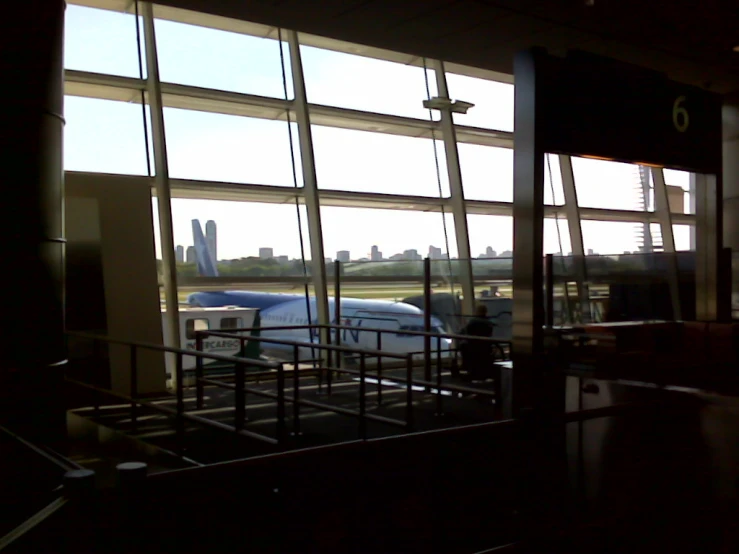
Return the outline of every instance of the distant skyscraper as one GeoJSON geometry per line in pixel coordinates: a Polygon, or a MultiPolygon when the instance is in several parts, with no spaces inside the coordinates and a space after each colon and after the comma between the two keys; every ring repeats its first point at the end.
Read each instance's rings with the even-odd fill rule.
{"type": "Polygon", "coordinates": [[[492,247],[488,246],[486,249],[486,252],[485,257],[488,258],[493,258],[497,256],[496,252],[492,247]]]}
{"type": "Polygon", "coordinates": [[[431,245],[430,247],[429,245],[428,257],[433,260],[437,260],[442,258],[442,252],[441,248],[431,245]]]}
{"type": "Polygon", "coordinates": [[[346,250],[342,250],[337,252],[336,258],[339,262],[345,263],[350,261],[350,252],[346,250]]]}
{"type": "Polygon", "coordinates": [[[186,252],[186,262],[189,263],[195,263],[196,261],[196,254],[195,247],[193,246],[188,246],[186,252]]]}
{"type": "Polygon", "coordinates": [[[417,261],[422,260],[422,258],[420,254],[419,255],[416,249],[408,249],[410,250],[405,250],[403,253],[403,259],[413,261],[417,261]]]}
{"type": "Polygon", "coordinates": [[[281,264],[287,264],[289,260],[287,255],[280,255],[275,257],[276,261],[281,264]]]}
{"type": "Polygon", "coordinates": [[[594,250],[592,249],[588,249],[586,254],[591,256],[595,254],[594,250]]]}
{"type": "Polygon", "coordinates": [[[370,260],[373,261],[382,261],[383,257],[381,252],[376,245],[373,245],[371,249],[370,260]]]}
{"type": "Polygon", "coordinates": [[[206,222],[205,229],[205,234],[206,240],[211,257],[214,267],[217,267],[217,226],[215,221],[210,220],[206,222]]]}
{"type": "Polygon", "coordinates": [[[180,263],[184,262],[184,258],[185,252],[184,247],[181,245],[177,245],[175,251],[175,256],[176,262],[180,263]]]}
{"type": "Polygon", "coordinates": [[[273,248],[269,247],[261,247],[263,248],[259,248],[259,258],[264,260],[273,258],[274,257],[273,252],[273,248]]]}

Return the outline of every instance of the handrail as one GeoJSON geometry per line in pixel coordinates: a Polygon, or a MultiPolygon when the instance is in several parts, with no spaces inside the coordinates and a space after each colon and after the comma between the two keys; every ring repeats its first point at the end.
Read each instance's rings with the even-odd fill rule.
{"type": "MultiPolygon", "coordinates": [[[[272,369],[276,369],[281,365],[276,362],[272,362],[256,359],[231,356],[194,350],[185,349],[160,345],[149,343],[116,339],[88,333],[78,332],[66,332],[67,335],[90,340],[99,341],[127,346],[133,346],[140,348],[169,353],[179,354],[199,358],[206,358],[224,362],[245,364],[272,369]]],[[[252,336],[247,339],[252,341],[252,336]]]]}
{"type": "Polygon", "coordinates": [[[269,437],[245,430],[239,430],[234,427],[198,416],[157,404],[153,402],[133,398],[125,394],[70,378],[65,378],[66,381],[72,384],[100,392],[132,403],[134,402],[141,405],[169,415],[174,415],[207,426],[224,430],[262,441],[273,445],[277,445],[278,441],[269,437]]]}
{"type": "MultiPolygon", "coordinates": [[[[285,326],[264,326],[257,328],[245,328],[229,329],[229,333],[239,333],[252,332],[256,330],[265,331],[302,330],[325,328],[343,330],[349,330],[357,332],[370,332],[388,334],[399,334],[435,338],[445,338],[455,340],[474,340],[496,344],[508,345],[512,345],[512,340],[457,334],[407,330],[349,326],[334,324],[303,324],[305,325],[285,326]]],[[[199,330],[195,333],[208,335],[221,336],[216,334],[222,331],[199,330]]],[[[265,340],[265,337],[249,336],[250,337],[243,337],[247,340],[265,340]]],[[[296,341],[290,342],[297,342],[302,346],[308,344],[318,347],[318,343],[312,343],[296,341]]],[[[279,343],[282,339],[268,339],[270,342],[275,341],[279,343]]],[[[390,355],[383,352],[383,356],[390,355]]],[[[357,349],[351,349],[353,352],[357,349]]],[[[322,345],[325,347],[329,345],[322,345]]]]}
{"type": "MultiPolygon", "coordinates": [[[[358,353],[373,357],[393,358],[405,360],[406,356],[404,355],[370,349],[360,349],[336,345],[281,339],[277,339],[261,336],[244,337],[246,341],[268,342],[269,343],[308,348],[321,349],[330,351],[358,353]]],[[[196,335],[207,336],[213,336],[225,338],[237,338],[233,334],[246,331],[241,329],[222,331],[216,331],[204,330],[196,331],[196,335]]],[[[262,331],[271,328],[261,328],[262,331]]],[[[316,324],[315,328],[322,327],[316,324]]]]}
{"type": "Polygon", "coordinates": [[[82,466],[64,456],[48,447],[44,446],[36,445],[19,436],[3,426],[0,426],[0,432],[2,432],[23,445],[32,451],[46,459],[66,472],[71,470],[82,469],[82,466]]]}

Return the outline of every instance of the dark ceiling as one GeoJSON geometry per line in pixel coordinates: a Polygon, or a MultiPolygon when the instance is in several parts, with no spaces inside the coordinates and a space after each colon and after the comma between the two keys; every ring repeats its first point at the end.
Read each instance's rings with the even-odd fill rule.
{"type": "Polygon", "coordinates": [[[544,46],[554,53],[563,53],[568,49],[579,48],[665,72],[673,79],[694,84],[719,92],[739,91],[739,52],[732,51],[739,43],[739,0],[664,1],[656,0],[365,0],[157,0],[164,4],[301,31],[347,41],[510,73],[514,52],[530,46],[544,46]]]}

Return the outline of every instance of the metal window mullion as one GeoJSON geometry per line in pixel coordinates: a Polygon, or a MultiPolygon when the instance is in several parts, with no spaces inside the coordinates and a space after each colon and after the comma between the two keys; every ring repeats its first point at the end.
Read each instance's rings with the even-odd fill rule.
{"type": "MultiPolygon", "coordinates": [[[[638,168],[643,199],[644,201],[644,211],[649,212],[649,195],[650,189],[648,169],[640,165],[638,168]]],[[[652,238],[650,221],[643,223],[644,243],[645,252],[650,253],[654,252],[654,243],[652,238]]]]}
{"type": "MultiPolygon", "coordinates": [[[[155,168],[155,184],[158,208],[162,255],[163,276],[166,304],[166,322],[164,340],[164,345],[170,347],[180,347],[180,339],[175,248],[173,233],[170,186],[161,93],[152,3],[142,1],[145,38],[145,49],[147,64],[147,77],[146,82],[150,107],[155,168]]],[[[176,378],[173,371],[172,384],[176,387],[176,378]]]]}
{"type": "Polygon", "coordinates": [[[589,289],[587,285],[587,277],[584,245],[581,222],[580,211],[571,159],[570,155],[559,155],[559,161],[565,202],[564,207],[566,214],[572,251],[574,258],[573,262],[577,289],[581,307],[581,316],[585,322],[590,320],[589,289]]]}
{"type": "MultiPolygon", "coordinates": [[[[308,223],[312,262],[312,277],[316,299],[318,320],[319,324],[326,325],[330,323],[326,277],[326,272],[321,220],[320,206],[310,120],[305,82],[299,46],[299,39],[297,31],[288,31],[288,38],[294,95],[294,107],[298,129],[304,187],[303,192],[308,219],[308,223]]],[[[328,343],[328,338],[325,329],[321,329],[321,343],[328,343]]]]}
{"type": "MultiPolygon", "coordinates": [[[[450,203],[454,220],[455,232],[458,254],[458,264],[463,297],[462,305],[464,313],[470,315],[474,313],[475,298],[467,217],[458,152],[456,134],[452,115],[449,109],[440,109],[442,135],[445,148],[448,175],[450,186],[450,203]]],[[[443,98],[449,98],[444,65],[439,59],[433,61],[437,85],[438,95],[443,98]]]]}
{"type": "Polygon", "coordinates": [[[674,319],[681,320],[682,316],[679,289],[679,283],[678,268],[670,208],[663,170],[659,168],[652,168],[651,171],[654,188],[655,212],[659,220],[664,251],[667,256],[667,276],[670,292],[674,319]]]}

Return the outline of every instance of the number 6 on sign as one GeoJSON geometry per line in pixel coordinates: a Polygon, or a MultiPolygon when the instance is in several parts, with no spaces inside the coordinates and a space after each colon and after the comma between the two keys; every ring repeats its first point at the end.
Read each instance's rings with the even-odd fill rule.
{"type": "Polygon", "coordinates": [[[675,101],[673,105],[673,110],[672,117],[675,128],[680,132],[684,132],[687,130],[689,123],[689,116],[687,110],[680,105],[686,100],[686,96],[679,96],[675,101]]]}

